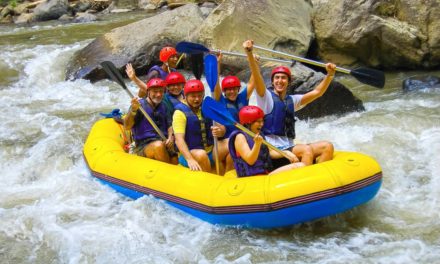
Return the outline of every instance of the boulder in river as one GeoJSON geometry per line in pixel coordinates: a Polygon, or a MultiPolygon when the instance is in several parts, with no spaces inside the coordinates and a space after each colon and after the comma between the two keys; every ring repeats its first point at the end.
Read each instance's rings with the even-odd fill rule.
{"type": "Polygon", "coordinates": [[[104,61],[108,60],[113,62],[122,71],[124,66],[128,63],[132,63],[138,74],[145,73],[148,68],[158,62],[157,58],[161,48],[166,45],[174,45],[178,42],[184,39],[202,23],[203,19],[202,14],[196,4],[189,4],[182,7],[169,11],[164,12],[153,17],[147,18],[125,26],[117,28],[97,38],[84,48],[75,54],[69,63],[66,72],[66,79],[73,79],[82,78],[96,81],[107,77],[99,64],[104,61]]]}
{"type": "Polygon", "coordinates": [[[428,89],[440,89],[440,78],[435,76],[428,75],[424,75],[424,76],[411,77],[404,80],[402,86],[403,90],[406,91],[412,91],[428,89]]]}

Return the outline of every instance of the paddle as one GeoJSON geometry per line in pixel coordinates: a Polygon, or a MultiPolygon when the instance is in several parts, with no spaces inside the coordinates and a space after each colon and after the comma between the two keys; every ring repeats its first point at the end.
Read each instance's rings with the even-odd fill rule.
{"type": "Polygon", "coordinates": [[[191,54],[190,56],[191,68],[194,75],[197,80],[200,80],[203,73],[204,68],[203,61],[203,54],[201,53],[197,53],[199,54],[191,54]]]}
{"type": "MultiPolygon", "coordinates": [[[[246,58],[247,56],[246,54],[234,52],[230,52],[221,50],[211,50],[201,44],[189,42],[179,42],[176,46],[176,50],[181,53],[193,54],[210,53],[217,53],[221,52],[222,54],[229,55],[246,58]]],[[[277,62],[291,64],[291,65],[295,62],[291,60],[285,60],[266,57],[260,57],[259,59],[261,60],[277,62]]]]}
{"type": "MultiPolygon", "coordinates": [[[[112,62],[108,61],[103,61],[105,62],[100,63],[104,70],[111,79],[116,82],[127,92],[131,99],[135,97],[133,95],[124,83],[122,75],[112,62]]],[[[167,140],[165,136],[162,132],[157,126],[151,118],[145,111],[141,106],[139,109],[161,138],[164,142],[165,141],[167,140]]]]}
{"type": "MultiPolygon", "coordinates": [[[[224,105],[216,101],[210,97],[206,97],[202,105],[202,110],[203,114],[219,123],[223,125],[232,125],[236,127],[252,137],[255,137],[256,134],[234,120],[234,119],[224,105]]],[[[265,140],[262,142],[271,149],[276,151],[284,157],[289,160],[290,160],[288,156],[282,151],[271,144],[265,140]]]]}
{"type": "MultiPolygon", "coordinates": [[[[352,70],[337,67],[336,70],[343,73],[349,74],[356,78],[359,81],[366,84],[379,88],[383,88],[385,83],[385,76],[383,72],[378,70],[367,68],[360,67],[352,70]]],[[[207,52],[210,53],[215,53],[220,52],[223,54],[236,56],[241,57],[247,57],[245,54],[233,52],[229,52],[220,50],[211,50],[201,44],[189,42],[179,42],[176,47],[179,52],[191,54],[195,54],[207,52]]],[[[324,63],[315,61],[308,59],[272,50],[261,47],[254,45],[255,48],[272,52],[283,55],[288,56],[296,61],[310,64],[321,67],[325,67],[324,63]]],[[[292,61],[272,58],[264,57],[260,57],[260,60],[278,62],[292,64],[292,61]]]]}
{"type": "MultiPolygon", "coordinates": [[[[379,88],[383,88],[385,83],[385,76],[383,72],[378,70],[367,68],[360,67],[352,70],[347,69],[339,67],[336,67],[336,71],[352,75],[354,77],[359,81],[366,84],[379,88]]],[[[315,61],[297,56],[282,52],[273,50],[255,45],[253,47],[257,49],[274,53],[280,55],[286,56],[294,60],[313,65],[325,68],[325,63],[315,61]]]]}
{"type": "MultiPolygon", "coordinates": [[[[216,56],[212,55],[213,54],[209,54],[205,56],[204,61],[205,76],[211,91],[211,94],[213,94],[218,80],[217,59],[216,56]]],[[[221,173],[220,172],[218,154],[218,141],[217,137],[214,137],[214,153],[216,169],[217,174],[221,173]]],[[[217,124],[213,121],[213,125],[217,124]]]]}

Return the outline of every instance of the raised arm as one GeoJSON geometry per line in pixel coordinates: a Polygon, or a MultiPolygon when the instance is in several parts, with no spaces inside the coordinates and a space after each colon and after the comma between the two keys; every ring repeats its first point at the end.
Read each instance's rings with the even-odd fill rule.
{"type": "Polygon", "coordinates": [[[137,85],[139,89],[138,96],[142,98],[143,97],[145,97],[147,88],[147,85],[137,77],[134,69],[130,63],[129,62],[126,66],[126,72],[128,77],[137,85]]]}
{"type": "Polygon", "coordinates": [[[303,96],[301,100],[301,105],[304,106],[312,102],[323,95],[326,91],[330,84],[333,79],[335,73],[336,65],[331,63],[327,63],[326,66],[327,74],[323,80],[316,87],[316,88],[309,92],[303,95],[303,96]]]}
{"type": "Polygon", "coordinates": [[[253,75],[255,86],[257,93],[260,97],[264,97],[266,88],[265,86],[263,78],[256,60],[252,52],[253,48],[253,41],[251,40],[246,40],[243,44],[243,48],[244,48],[247,55],[248,60],[251,71],[252,76],[253,75]]]}

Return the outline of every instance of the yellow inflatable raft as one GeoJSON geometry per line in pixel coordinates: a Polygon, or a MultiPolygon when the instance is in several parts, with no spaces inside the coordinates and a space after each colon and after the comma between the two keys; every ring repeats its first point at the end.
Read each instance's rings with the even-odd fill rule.
{"type": "Polygon", "coordinates": [[[359,153],[337,151],[331,161],[269,176],[260,176],[237,178],[230,171],[225,177],[205,172],[194,172],[184,167],[169,164],[129,154],[124,151],[124,139],[122,127],[112,119],[108,118],[99,121],[94,124],[84,146],[84,158],[93,176],[118,191],[134,199],[147,195],[153,195],[186,212],[214,224],[235,225],[262,228],[271,228],[291,225],[342,212],[366,202],[373,198],[381,187],[382,173],[379,164],[372,158],[359,153]]]}

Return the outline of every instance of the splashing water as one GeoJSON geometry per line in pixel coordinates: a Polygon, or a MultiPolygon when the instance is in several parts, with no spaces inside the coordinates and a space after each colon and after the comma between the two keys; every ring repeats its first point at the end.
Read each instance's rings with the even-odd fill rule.
{"type": "MultiPolygon", "coordinates": [[[[296,127],[301,141],[308,142],[324,139],[332,141],[338,149],[362,152],[375,157],[383,167],[384,181],[379,194],[372,202],[345,213],[288,228],[269,230],[253,230],[217,227],[191,217],[151,197],[147,197],[134,201],[119,195],[90,176],[82,157],[82,147],[90,127],[99,117],[99,112],[108,112],[115,108],[127,110],[130,100],[118,85],[105,80],[94,84],[84,80],[64,82],[64,70],[70,57],[89,42],[81,40],[66,44],[1,44],[2,60],[0,68],[8,77],[0,77],[0,104],[3,110],[0,132],[0,170],[0,258],[3,263],[252,263],[260,262],[297,263],[436,263],[440,257],[440,226],[438,222],[440,209],[440,180],[437,174],[440,170],[440,91],[401,92],[398,81],[391,82],[382,90],[361,86],[352,89],[364,102],[367,111],[298,122],[296,127]]],[[[351,87],[357,86],[341,76],[341,80],[351,87]]],[[[404,78],[414,73],[403,73],[397,78],[404,78]]]]}

